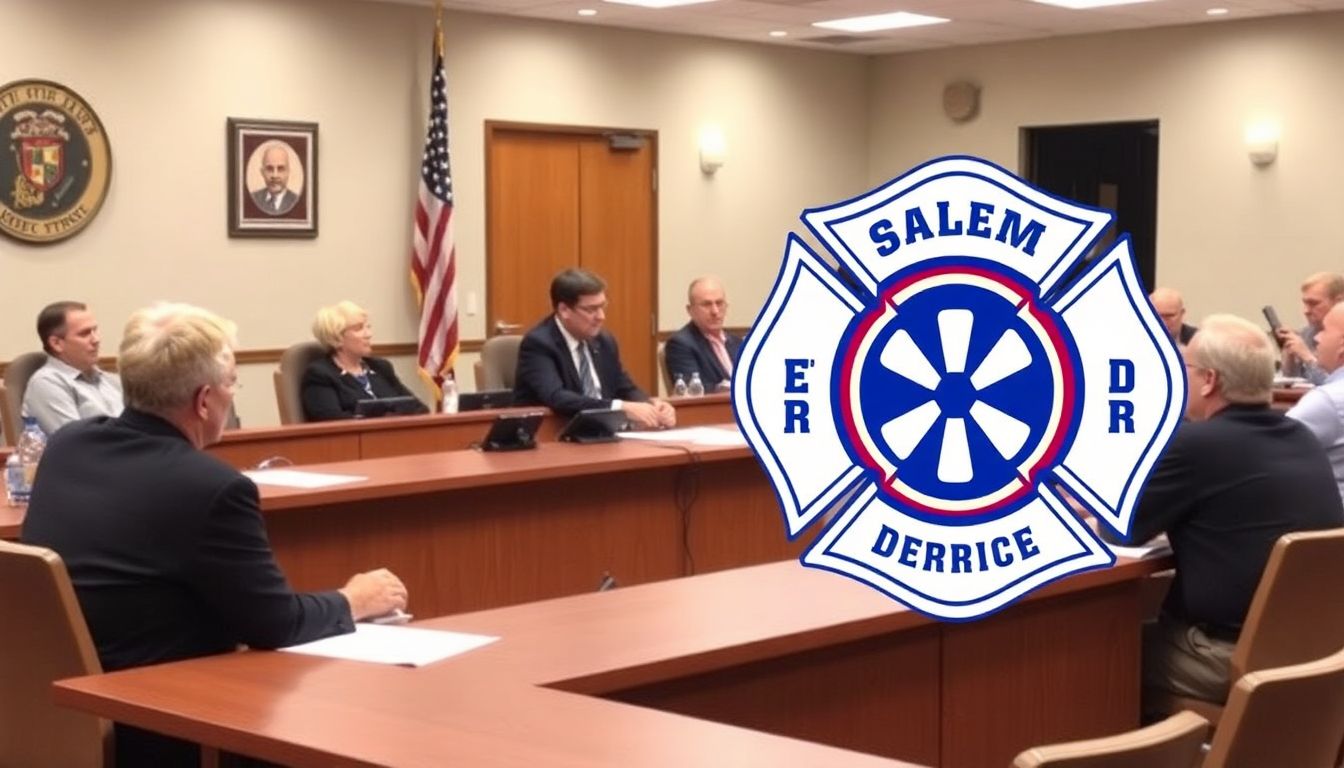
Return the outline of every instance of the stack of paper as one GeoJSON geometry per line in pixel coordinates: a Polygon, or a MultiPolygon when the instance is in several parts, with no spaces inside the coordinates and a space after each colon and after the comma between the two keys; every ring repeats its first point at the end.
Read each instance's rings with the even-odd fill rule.
{"type": "Polygon", "coordinates": [[[287,652],[350,660],[419,667],[470,651],[496,641],[499,637],[408,627],[359,623],[355,632],[281,649],[287,652]]]}

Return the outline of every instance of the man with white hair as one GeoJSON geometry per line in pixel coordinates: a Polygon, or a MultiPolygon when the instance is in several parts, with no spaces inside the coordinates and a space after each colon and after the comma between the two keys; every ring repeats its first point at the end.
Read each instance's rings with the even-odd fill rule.
{"type": "MultiPolygon", "coordinates": [[[[126,406],[120,417],[98,417],[74,423],[53,434],[44,453],[21,534],[22,542],[52,549],[63,558],[105,671],[232,651],[240,644],[263,648],[281,647],[353,631],[356,620],[391,612],[406,606],[406,587],[386,569],[357,574],[339,591],[294,593],[274,559],[260,512],[257,488],[250,479],[201,450],[220,439],[237,387],[233,323],[194,306],[165,304],[137,311],[127,323],[118,358],[126,406]]],[[[116,764],[130,766],[194,765],[200,761],[194,745],[118,725],[116,764]]]]}
{"type": "Polygon", "coordinates": [[[1139,543],[1165,531],[1172,543],[1177,573],[1158,620],[1144,629],[1143,675],[1146,716],[1156,715],[1152,698],[1165,692],[1217,702],[1225,701],[1229,687],[1229,660],[1271,549],[1281,535],[1294,531],[1344,526],[1344,508],[1323,449],[1308,429],[1270,407],[1276,351],[1261,327],[1229,314],[1206,318],[1186,349],[1185,366],[1188,379],[1187,421],[1181,425],[1145,484],[1128,539],[1139,543]]]}
{"type": "Polygon", "coordinates": [[[1315,336],[1315,354],[1319,367],[1328,374],[1322,384],[1310,390],[1287,412],[1288,416],[1302,422],[1317,438],[1329,457],[1340,492],[1344,497],[1344,302],[1331,308],[1323,318],[1321,330],[1315,336]]]}

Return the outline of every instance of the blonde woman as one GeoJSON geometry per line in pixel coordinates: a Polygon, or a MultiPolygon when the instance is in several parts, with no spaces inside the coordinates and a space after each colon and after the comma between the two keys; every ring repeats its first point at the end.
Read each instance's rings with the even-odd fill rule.
{"type": "MultiPolygon", "coordinates": [[[[318,310],[313,326],[314,338],[327,349],[328,354],[313,361],[305,371],[301,384],[301,400],[306,419],[312,421],[348,419],[355,417],[357,401],[414,395],[398,380],[391,364],[385,359],[371,356],[372,327],[366,311],[349,300],[318,310]]],[[[428,413],[428,408],[418,402],[418,409],[409,412],[428,413]]]]}

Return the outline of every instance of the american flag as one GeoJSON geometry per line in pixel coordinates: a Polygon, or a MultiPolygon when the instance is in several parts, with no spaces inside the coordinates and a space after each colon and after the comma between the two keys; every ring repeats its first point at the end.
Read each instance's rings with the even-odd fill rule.
{"type": "Polygon", "coordinates": [[[459,349],[458,314],[456,296],[456,259],[453,226],[453,201],[448,134],[446,86],[443,58],[443,40],[440,20],[436,25],[433,73],[430,94],[430,115],[421,169],[421,176],[415,213],[412,261],[412,278],[421,310],[418,363],[421,375],[434,386],[438,397],[444,378],[452,372],[459,349]]]}

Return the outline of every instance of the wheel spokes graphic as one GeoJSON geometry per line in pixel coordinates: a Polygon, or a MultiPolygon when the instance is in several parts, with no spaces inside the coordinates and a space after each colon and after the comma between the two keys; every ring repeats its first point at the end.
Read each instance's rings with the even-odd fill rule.
{"type": "MultiPolygon", "coordinates": [[[[879,360],[886,369],[926,390],[928,394],[924,400],[882,425],[880,435],[899,461],[908,459],[942,419],[941,442],[938,448],[937,480],[950,484],[963,484],[973,482],[976,472],[966,420],[973,421],[1003,460],[1010,460],[1020,452],[1031,436],[1031,426],[978,398],[971,404],[965,418],[945,416],[934,394],[946,375],[967,375],[971,340],[975,323],[975,314],[969,309],[954,308],[939,311],[936,317],[944,371],[940,373],[907,330],[899,328],[884,345],[879,360]]],[[[1019,332],[1010,328],[1005,330],[969,374],[968,379],[975,392],[979,393],[1029,367],[1032,362],[1031,353],[1019,332]]]]}
{"type": "Polygon", "coordinates": [[[944,433],[937,472],[938,480],[947,483],[967,483],[973,479],[974,472],[964,419],[959,418],[948,418],[945,423],[944,433]]]}
{"type": "Polygon", "coordinates": [[[906,330],[902,329],[897,331],[884,347],[879,360],[883,366],[906,379],[913,382],[930,391],[935,390],[941,381],[941,377],[906,330]]]}
{"type": "Polygon", "coordinates": [[[973,313],[965,309],[951,309],[938,312],[938,323],[946,373],[965,373],[966,360],[974,319],[973,313]]]}
{"type": "Polygon", "coordinates": [[[1017,454],[1026,442],[1030,434],[1030,426],[982,401],[977,400],[970,408],[970,415],[1002,457],[1006,460],[1017,454]]]}
{"type": "Polygon", "coordinates": [[[942,410],[934,400],[928,400],[915,408],[887,422],[881,429],[881,435],[899,459],[903,460],[909,457],[936,422],[942,410]]]}
{"type": "Polygon", "coordinates": [[[1031,355],[1024,342],[1015,330],[1007,329],[991,349],[971,377],[971,382],[977,391],[982,391],[986,388],[1031,365],[1031,355]]]}

